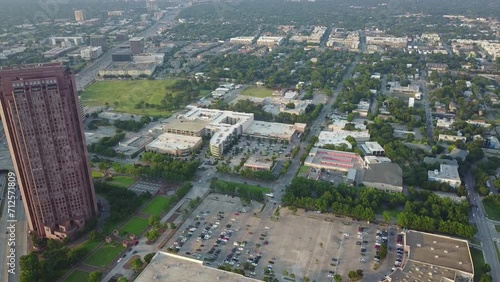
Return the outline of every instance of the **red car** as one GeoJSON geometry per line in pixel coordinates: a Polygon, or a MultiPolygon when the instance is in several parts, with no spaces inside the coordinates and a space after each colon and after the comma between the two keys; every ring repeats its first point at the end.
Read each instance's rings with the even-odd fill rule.
{"type": "Polygon", "coordinates": [[[270,243],[267,241],[266,241],[262,244],[267,245],[270,243]]]}

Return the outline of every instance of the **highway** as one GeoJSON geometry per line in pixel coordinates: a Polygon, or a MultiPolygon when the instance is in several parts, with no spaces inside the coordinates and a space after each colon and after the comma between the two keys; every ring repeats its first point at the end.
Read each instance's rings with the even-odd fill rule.
{"type": "Polygon", "coordinates": [[[481,199],[474,187],[474,179],[470,171],[468,171],[464,179],[470,202],[472,206],[472,222],[476,224],[478,231],[476,237],[481,243],[485,260],[491,267],[490,275],[494,278],[493,281],[498,281],[493,277],[500,277],[500,264],[496,252],[494,239],[496,239],[497,233],[495,229],[494,224],[487,219],[481,199]]]}
{"type": "MultiPolygon", "coordinates": [[[[113,53],[117,51],[120,47],[114,47],[105,52],[103,55],[90,64],[80,72],[76,76],[77,91],[83,90],[89,85],[97,78],[99,70],[107,66],[111,63],[111,57],[113,53]]],[[[168,23],[172,23],[175,18],[179,12],[183,7],[171,10],[169,10],[165,15],[165,16],[157,21],[152,25],[145,30],[135,36],[147,38],[151,37],[156,34],[160,26],[168,23]]]]}

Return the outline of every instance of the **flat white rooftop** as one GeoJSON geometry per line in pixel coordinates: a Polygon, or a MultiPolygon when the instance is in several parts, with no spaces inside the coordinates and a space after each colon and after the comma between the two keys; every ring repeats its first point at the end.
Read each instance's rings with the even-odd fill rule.
{"type": "Polygon", "coordinates": [[[237,274],[216,269],[216,268],[203,266],[202,261],[200,261],[163,252],[158,252],[153,258],[152,260],[136,279],[135,282],[150,282],[154,281],[159,282],[171,282],[175,281],[182,282],[219,281],[244,282],[255,282],[260,281],[237,274]]]}
{"type": "Polygon", "coordinates": [[[246,134],[254,136],[258,136],[274,138],[283,139],[290,139],[296,131],[294,125],[279,123],[266,122],[262,121],[254,121],[245,132],[246,134]]]}
{"type": "Polygon", "coordinates": [[[162,134],[155,140],[148,145],[147,144],[147,149],[150,150],[153,148],[156,148],[162,150],[183,150],[192,148],[198,145],[202,140],[202,138],[197,136],[190,136],[167,133],[162,134]]]}

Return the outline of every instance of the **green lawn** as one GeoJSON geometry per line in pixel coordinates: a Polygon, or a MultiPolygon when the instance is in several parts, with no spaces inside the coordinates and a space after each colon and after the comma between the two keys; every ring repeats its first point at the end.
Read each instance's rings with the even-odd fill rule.
{"type": "Polygon", "coordinates": [[[89,273],[84,271],[79,270],[75,270],[63,281],[66,282],[87,282],[89,278],[89,273]]]}
{"type": "Polygon", "coordinates": [[[310,169],[310,167],[306,166],[301,166],[298,172],[299,175],[303,175],[307,176],[308,173],[310,169]]]}
{"type": "Polygon", "coordinates": [[[484,263],[485,263],[482,251],[474,248],[470,248],[471,254],[473,260],[474,268],[474,281],[478,282],[480,278],[484,272],[483,269],[484,263]]]}
{"type": "Polygon", "coordinates": [[[256,97],[261,98],[271,97],[273,92],[272,90],[264,87],[257,87],[253,86],[245,89],[241,92],[241,95],[256,97]]]}
{"type": "Polygon", "coordinates": [[[165,210],[169,209],[172,203],[172,198],[168,197],[161,196],[157,196],[142,209],[141,212],[151,215],[157,215],[161,214],[165,210]]]}
{"type": "Polygon", "coordinates": [[[88,252],[92,251],[95,248],[102,242],[98,241],[93,241],[87,240],[79,246],[86,250],[88,252]]]}
{"type": "Polygon", "coordinates": [[[112,180],[107,181],[107,183],[123,188],[127,188],[132,185],[135,181],[135,180],[133,177],[129,176],[113,176],[112,180]]]}
{"type": "Polygon", "coordinates": [[[155,108],[145,109],[134,109],[134,106],[142,100],[146,103],[153,104],[159,104],[166,92],[165,87],[173,85],[176,80],[169,79],[167,80],[132,80],[122,81],[118,80],[108,81],[99,81],[93,84],[84,91],[81,96],[82,103],[87,106],[104,106],[106,102],[117,111],[121,112],[125,112],[133,114],[146,114],[154,116],[166,116],[170,114],[168,111],[153,109],[155,108]],[[118,102],[118,106],[114,106],[114,102],[118,102]]]}
{"type": "Polygon", "coordinates": [[[103,268],[109,264],[125,249],[120,242],[115,242],[110,244],[108,243],[103,244],[99,249],[84,261],[84,263],[90,265],[103,268]]]}
{"type": "Polygon", "coordinates": [[[99,171],[93,170],[91,172],[93,178],[99,178],[103,177],[103,173],[99,171]]]}
{"type": "Polygon", "coordinates": [[[483,200],[483,204],[486,214],[489,219],[500,221],[500,207],[498,207],[493,204],[483,200]]]}
{"type": "Polygon", "coordinates": [[[138,235],[143,231],[145,230],[148,225],[148,220],[144,218],[134,217],[132,217],[119,231],[120,235],[123,234],[133,234],[137,236],[138,235]]]}

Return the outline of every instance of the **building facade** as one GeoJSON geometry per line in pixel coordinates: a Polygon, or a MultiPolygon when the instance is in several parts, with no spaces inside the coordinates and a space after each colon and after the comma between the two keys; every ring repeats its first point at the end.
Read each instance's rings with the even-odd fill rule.
{"type": "Polygon", "coordinates": [[[13,162],[30,229],[36,235],[52,239],[63,239],[71,236],[84,227],[88,220],[97,215],[97,204],[88,159],[74,74],[58,63],[49,63],[0,68],[0,113],[13,162]]]}
{"type": "Polygon", "coordinates": [[[135,55],[143,53],[144,49],[145,42],[143,37],[134,37],[129,40],[131,54],[135,55]]]}
{"type": "Polygon", "coordinates": [[[85,21],[85,12],[82,10],[75,10],[74,13],[76,22],[81,22],[85,21]]]}

